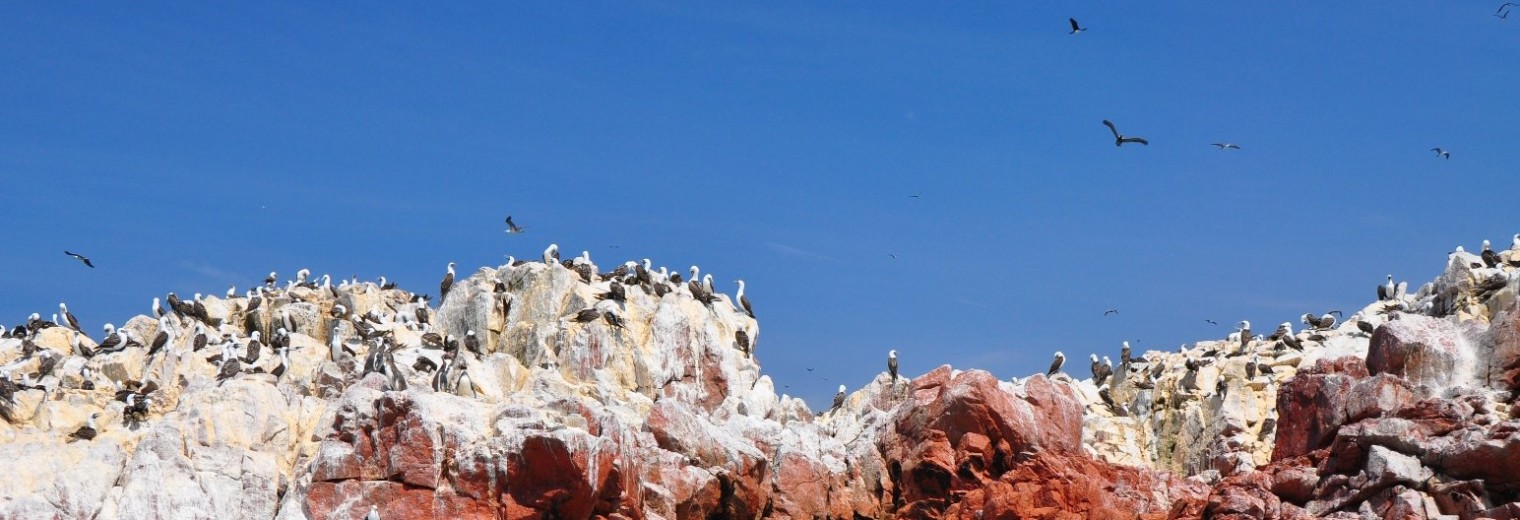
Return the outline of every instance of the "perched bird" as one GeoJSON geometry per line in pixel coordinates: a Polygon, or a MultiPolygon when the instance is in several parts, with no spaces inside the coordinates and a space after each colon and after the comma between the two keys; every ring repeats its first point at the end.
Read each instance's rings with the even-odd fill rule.
{"type": "Polygon", "coordinates": [[[65,303],[60,303],[59,307],[61,313],[69,327],[77,332],[82,332],[77,320],[73,314],[68,309],[65,303]]]}
{"type": "Polygon", "coordinates": [[[370,510],[366,516],[365,516],[364,520],[382,520],[375,505],[372,505],[370,510]]]}
{"type": "Polygon", "coordinates": [[[736,343],[740,350],[744,352],[747,356],[750,355],[752,346],[748,333],[743,329],[738,329],[735,333],[735,337],[736,343]]]}
{"type": "Polygon", "coordinates": [[[745,281],[741,279],[742,280],[736,280],[739,286],[739,288],[735,299],[739,302],[742,309],[750,318],[754,318],[755,316],[752,310],[752,306],[744,293],[745,287],[745,281]]]}
{"type": "Polygon", "coordinates": [[[571,320],[578,323],[588,323],[595,320],[601,316],[600,312],[593,308],[587,308],[589,309],[584,309],[578,312],[571,320]]]}
{"type": "Polygon", "coordinates": [[[1214,146],[1218,147],[1218,150],[1223,151],[1234,149],[1234,150],[1238,150],[1241,148],[1239,146],[1231,143],[1210,143],[1214,146]]]}
{"type": "Polygon", "coordinates": [[[93,412],[87,419],[87,424],[81,427],[77,430],[69,435],[69,442],[80,440],[93,440],[96,436],[98,432],[95,420],[99,414],[93,412]]]}
{"type": "Polygon", "coordinates": [[[1376,329],[1372,324],[1366,321],[1362,320],[1357,320],[1357,329],[1369,335],[1374,333],[1376,329]]]}
{"type": "Polygon", "coordinates": [[[1497,253],[1492,250],[1490,240],[1483,240],[1483,249],[1480,256],[1487,268],[1494,268],[1503,263],[1502,260],[1497,253]]]}
{"type": "Polygon", "coordinates": [[[1244,320],[1239,324],[1240,330],[1239,329],[1240,337],[1240,345],[1242,349],[1247,348],[1252,338],[1251,329],[1251,325],[1248,320],[1244,320]]]}
{"type": "Polygon", "coordinates": [[[1059,373],[1065,361],[1065,357],[1063,353],[1059,351],[1054,354],[1054,359],[1047,373],[1047,376],[1053,376],[1058,373],[1059,373]]]}
{"type": "Polygon", "coordinates": [[[1073,18],[1069,18],[1069,22],[1071,29],[1070,34],[1079,34],[1079,33],[1087,30],[1087,28],[1080,27],[1079,23],[1073,18]]]}
{"type": "Polygon", "coordinates": [[[446,297],[454,282],[455,276],[455,262],[450,262],[447,267],[447,271],[440,285],[440,302],[442,302],[446,297]]]}
{"type": "Polygon", "coordinates": [[[1450,156],[1450,152],[1445,150],[1441,147],[1431,148],[1431,151],[1435,152],[1436,156],[1449,160],[1450,156]]]}
{"type": "Polygon", "coordinates": [[[896,382],[898,375],[898,361],[895,349],[889,351],[888,360],[888,369],[890,380],[896,382]]]}
{"type": "Polygon", "coordinates": [[[839,386],[833,401],[831,411],[839,409],[844,403],[846,396],[846,386],[842,384],[839,386]]]}
{"type": "Polygon", "coordinates": [[[1099,362],[1099,357],[1095,354],[1090,354],[1091,366],[1094,384],[1101,386],[1112,374],[1112,369],[1111,365],[1105,365],[1099,362]]]}
{"type": "Polygon", "coordinates": [[[69,256],[77,259],[81,262],[88,267],[93,268],[95,267],[90,259],[80,254],[75,253],[64,250],[65,254],[69,256]]]}
{"type": "Polygon", "coordinates": [[[1132,360],[1131,353],[1131,347],[1128,341],[1123,341],[1121,348],[1121,366],[1126,366],[1130,365],[1132,360]]]}
{"type": "Polygon", "coordinates": [[[1394,299],[1396,296],[1396,288],[1391,274],[1388,274],[1385,284],[1378,286],[1377,294],[1380,301],[1385,301],[1394,299]]]}
{"type": "Polygon", "coordinates": [[[1108,120],[1103,120],[1103,124],[1109,128],[1114,136],[1116,147],[1122,146],[1122,144],[1133,142],[1148,146],[1148,142],[1146,139],[1139,137],[1126,136],[1118,132],[1114,123],[1108,120]]]}
{"type": "Polygon", "coordinates": [[[518,234],[523,232],[525,229],[517,225],[513,221],[512,216],[506,216],[505,222],[508,227],[506,231],[507,234],[518,234]]]}

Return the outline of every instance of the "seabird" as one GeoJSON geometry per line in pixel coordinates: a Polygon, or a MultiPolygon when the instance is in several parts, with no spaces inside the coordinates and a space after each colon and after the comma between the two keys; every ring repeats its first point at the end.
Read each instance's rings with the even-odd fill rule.
{"type": "Polygon", "coordinates": [[[1117,315],[1119,311],[1116,309],[1108,309],[1103,314],[1105,317],[1111,315],[1117,315]]]}
{"type": "Polygon", "coordinates": [[[1079,26],[1078,21],[1073,18],[1069,18],[1069,22],[1071,29],[1070,34],[1078,34],[1088,29],[1079,26]]]}
{"type": "Polygon", "coordinates": [[[833,401],[833,405],[830,411],[839,409],[844,403],[846,395],[846,386],[842,384],[839,386],[833,401]]]}
{"type": "Polygon", "coordinates": [[[443,301],[446,297],[454,282],[455,274],[455,262],[450,262],[447,267],[447,271],[440,285],[440,301],[443,301]]]}
{"type": "Polygon", "coordinates": [[[618,315],[610,311],[603,314],[604,320],[611,326],[617,329],[624,329],[624,322],[618,315]]]}
{"type": "Polygon", "coordinates": [[[1210,319],[1204,319],[1205,322],[1210,324],[1212,325],[1216,325],[1217,327],[1218,323],[1215,321],[1210,319]]]}
{"type": "Polygon", "coordinates": [[[285,346],[279,348],[279,364],[271,372],[277,379],[283,376],[289,364],[288,354],[289,346],[285,346]]]}
{"type": "Polygon", "coordinates": [[[1431,149],[1431,151],[1435,152],[1436,156],[1440,157],[1444,159],[1449,159],[1450,155],[1450,151],[1447,151],[1440,147],[1436,147],[1431,149]]]}
{"type": "Polygon", "coordinates": [[[1122,341],[1121,352],[1121,366],[1126,366],[1130,365],[1132,360],[1131,355],[1131,347],[1128,341],[1122,341]]]}
{"type": "Polygon", "coordinates": [[[154,297],[152,301],[151,309],[155,316],[156,317],[162,317],[166,315],[167,311],[163,307],[161,303],[159,298],[154,297]]]}
{"type": "MultiPolygon", "coordinates": [[[[370,510],[366,516],[365,516],[364,520],[381,520],[380,516],[376,507],[378,506],[372,505],[370,510]]],[[[509,219],[510,222],[510,216],[509,219]]]]}
{"type": "Polygon", "coordinates": [[[1361,331],[1369,335],[1373,334],[1376,330],[1374,326],[1370,323],[1364,320],[1357,320],[1357,328],[1361,331]]]}
{"type": "Polygon", "coordinates": [[[751,341],[747,332],[743,329],[738,329],[735,333],[735,339],[738,346],[748,357],[751,353],[751,347],[752,349],[751,341]]]}
{"type": "Polygon", "coordinates": [[[1214,146],[1218,147],[1219,150],[1222,151],[1233,149],[1237,150],[1241,148],[1237,145],[1230,143],[1210,143],[1214,146]]]}
{"type": "Polygon", "coordinates": [[[1378,286],[1377,294],[1380,301],[1385,301],[1395,299],[1396,289],[1394,284],[1392,275],[1388,274],[1385,284],[1378,286]]]}
{"type": "Polygon", "coordinates": [[[1094,384],[1101,386],[1112,374],[1112,369],[1111,365],[1103,365],[1096,354],[1090,354],[1092,375],[1093,375],[1094,384]]]}
{"type": "Polygon", "coordinates": [[[465,349],[479,356],[483,356],[479,340],[474,330],[469,329],[464,339],[464,345],[465,349]]]}
{"type": "Polygon", "coordinates": [[[460,367],[460,374],[455,387],[455,394],[464,397],[473,398],[477,397],[478,393],[475,386],[469,376],[466,368],[460,367]]]}
{"type": "Polygon", "coordinates": [[[1244,349],[1249,346],[1250,341],[1252,340],[1251,325],[1247,319],[1240,322],[1240,345],[1242,349],[1244,349]]]}
{"type": "Polygon", "coordinates": [[[1065,361],[1065,357],[1063,353],[1058,350],[1055,354],[1054,359],[1047,372],[1047,376],[1053,376],[1059,372],[1065,361]]]}
{"type": "Polygon", "coordinates": [[[508,227],[506,231],[507,234],[517,234],[522,233],[524,229],[515,224],[511,215],[506,217],[505,222],[508,227]]]}
{"type": "Polygon", "coordinates": [[[559,250],[557,244],[550,244],[543,253],[543,260],[545,264],[554,264],[559,262],[559,250]]]}
{"type": "Polygon", "coordinates": [[[271,271],[264,281],[265,286],[273,288],[277,280],[277,272],[271,271]]]}
{"type": "Polygon", "coordinates": [[[80,254],[75,253],[64,250],[65,254],[69,256],[77,259],[81,262],[88,267],[93,268],[95,267],[90,259],[80,254]]]}
{"type": "Polygon", "coordinates": [[[898,375],[898,361],[895,349],[889,351],[888,360],[888,370],[891,381],[896,382],[898,375]]]}
{"type": "Polygon", "coordinates": [[[580,310],[571,320],[578,323],[588,323],[600,317],[601,313],[593,308],[580,310]]]}
{"type": "Polygon", "coordinates": [[[68,309],[65,302],[59,304],[60,311],[70,328],[71,328],[77,332],[82,332],[77,320],[73,314],[68,309]]]}
{"type": "Polygon", "coordinates": [[[1148,146],[1148,142],[1146,139],[1139,137],[1125,136],[1117,131],[1116,126],[1110,120],[1103,120],[1103,124],[1110,129],[1115,138],[1115,143],[1116,147],[1122,146],[1122,144],[1133,142],[1148,146]]]}
{"type": "Polygon", "coordinates": [[[751,318],[755,318],[751,305],[744,293],[745,287],[745,281],[741,279],[735,281],[738,283],[739,287],[736,297],[743,311],[751,318]]]}
{"type": "Polygon", "coordinates": [[[1483,242],[1483,249],[1480,256],[1484,263],[1489,268],[1493,268],[1503,263],[1498,254],[1492,250],[1490,241],[1485,239],[1483,242]]]}
{"type": "Polygon", "coordinates": [[[81,427],[77,430],[69,435],[69,442],[80,440],[93,440],[98,433],[95,421],[99,413],[92,413],[87,419],[87,424],[81,427]]]}

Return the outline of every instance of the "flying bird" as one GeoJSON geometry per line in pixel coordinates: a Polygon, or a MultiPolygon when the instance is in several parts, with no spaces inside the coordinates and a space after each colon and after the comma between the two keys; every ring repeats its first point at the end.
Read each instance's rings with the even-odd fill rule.
{"type": "Polygon", "coordinates": [[[1212,143],[1212,146],[1216,146],[1221,151],[1233,149],[1238,150],[1241,148],[1239,146],[1231,143],[1212,143]]]}
{"type": "Polygon", "coordinates": [[[1115,137],[1115,143],[1116,147],[1122,146],[1122,144],[1133,142],[1148,146],[1148,142],[1145,138],[1137,137],[1125,136],[1117,131],[1116,126],[1110,120],[1103,120],[1103,124],[1109,128],[1115,137]]]}
{"type": "Polygon", "coordinates": [[[1216,321],[1209,319],[1204,319],[1204,321],[1212,325],[1216,325],[1217,327],[1218,323],[1216,321]]]}
{"type": "Polygon", "coordinates": [[[1119,314],[1117,309],[1116,309],[1109,309],[1104,312],[1104,316],[1115,315],[1119,314]]]}
{"type": "Polygon", "coordinates": [[[507,234],[518,234],[523,232],[525,229],[517,225],[513,221],[512,216],[506,216],[505,222],[509,228],[506,231],[507,234]]]}
{"type": "Polygon", "coordinates": [[[81,262],[88,267],[93,268],[95,267],[92,262],[89,258],[83,255],[75,253],[65,250],[65,254],[72,257],[77,259],[81,262]]]}
{"type": "Polygon", "coordinates": [[[1445,150],[1440,147],[1436,147],[1431,149],[1438,157],[1449,160],[1450,156],[1450,152],[1445,150]]]}
{"type": "Polygon", "coordinates": [[[1087,30],[1087,28],[1080,27],[1079,23],[1073,18],[1069,18],[1069,22],[1071,29],[1070,34],[1077,34],[1087,30]]]}

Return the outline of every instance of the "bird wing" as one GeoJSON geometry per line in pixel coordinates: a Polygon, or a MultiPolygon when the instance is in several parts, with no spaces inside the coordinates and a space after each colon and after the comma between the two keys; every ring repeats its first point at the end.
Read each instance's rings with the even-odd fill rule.
{"type": "Polygon", "coordinates": [[[1121,143],[1127,143],[1132,142],[1137,143],[1148,146],[1148,142],[1146,139],[1139,137],[1127,137],[1120,139],[1121,143]]]}
{"type": "Polygon", "coordinates": [[[1211,145],[1215,146],[1222,150],[1226,148],[1228,146],[1224,143],[1211,143],[1211,145]]]}
{"type": "Polygon", "coordinates": [[[1069,18],[1069,22],[1073,32],[1081,30],[1078,23],[1074,18],[1069,18]]]}
{"type": "Polygon", "coordinates": [[[1109,128],[1113,134],[1116,139],[1120,139],[1121,137],[1115,126],[1111,121],[1107,120],[1103,120],[1103,124],[1109,128]]]}

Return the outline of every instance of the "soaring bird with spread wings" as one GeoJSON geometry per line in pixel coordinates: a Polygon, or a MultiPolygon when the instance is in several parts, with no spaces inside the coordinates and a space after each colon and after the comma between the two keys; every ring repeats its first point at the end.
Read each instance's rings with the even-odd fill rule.
{"type": "Polygon", "coordinates": [[[1109,128],[1114,136],[1116,147],[1121,146],[1126,143],[1137,143],[1148,146],[1148,141],[1141,137],[1126,136],[1118,132],[1114,123],[1108,120],[1103,120],[1103,124],[1109,128]]]}

